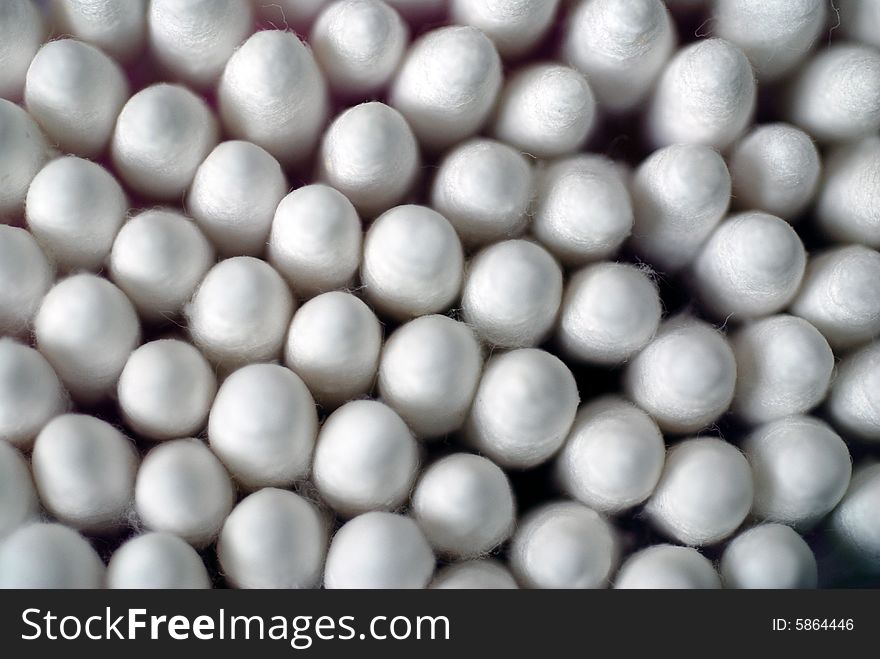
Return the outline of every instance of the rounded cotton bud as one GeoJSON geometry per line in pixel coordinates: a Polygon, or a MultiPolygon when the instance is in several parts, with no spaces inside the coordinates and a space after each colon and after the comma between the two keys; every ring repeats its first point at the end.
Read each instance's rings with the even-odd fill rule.
{"type": "Polygon", "coordinates": [[[386,512],[373,511],[361,515],[349,521],[336,533],[330,545],[324,572],[324,588],[332,589],[424,589],[430,581],[435,567],[435,558],[427,541],[416,523],[410,518],[386,512]]]}
{"type": "Polygon", "coordinates": [[[284,358],[285,364],[302,378],[320,405],[332,409],[343,403],[369,393],[375,380],[382,346],[382,327],[372,310],[360,299],[347,292],[336,291],[322,294],[305,303],[294,315],[287,338],[284,358]]]}
{"type": "Polygon", "coordinates": [[[102,154],[109,142],[118,116],[129,95],[129,85],[124,73],[115,61],[95,47],[73,39],[63,39],[46,43],[35,56],[28,71],[25,92],[25,101],[28,111],[41,126],[51,141],[64,151],[87,157],[95,157],[102,154]]]}
{"type": "Polygon", "coordinates": [[[811,256],[805,273],[800,291],[790,307],[791,313],[804,318],[816,327],[825,337],[833,349],[842,350],[863,344],[880,334],[880,287],[876,286],[880,278],[880,253],[859,244],[827,250],[811,256]]]}
{"type": "Polygon", "coordinates": [[[106,279],[90,274],[78,274],[58,282],[45,296],[34,322],[36,340],[38,348],[55,370],[76,401],[88,404],[100,401],[115,391],[117,380],[129,356],[140,342],[140,326],[134,307],[122,291],[106,279]]]}
{"type": "Polygon", "coordinates": [[[415,205],[404,205],[389,210],[374,221],[365,237],[361,277],[366,297],[377,311],[398,320],[439,312],[448,309],[458,297],[463,279],[463,250],[459,239],[453,227],[442,215],[426,207],[415,205]]]}
{"type": "Polygon", "coordinates": [[[326,419],[318,436],[312,470],[312,479],[323,499],[344,517],[351,517],[370,510],[393,510],[399,507],[408,497],[419,467],[419,452],[413,436],[403,421],[390,407],[374,400],[356,400],[343,405],[326,419]]]}
{"type": "Polygon", "coordinates": [[[189,330],[195,344],[213,361],[225,367],[232,367],[252,362],[273,360],[279,358],[287,330],[295,307],[295,301],[287,285],[278,273],[264,261],[248,256],[240,256],[221,261],[207,272],[186,310],[189,330]]]}
{"type": "Polygon", "coordinates": [[[96,552],[85,538],[71,528],[56,523],[35,523],[20,527],[0,544],[0,589],[98,589],[104,587],[105,566],[96,552]]]}
{"type": "Polygon", "coordinates": [[[688,317],[677,317],[662,323],[655,339],[627,365],[624,375],[624,387],[629,398],[653,417],[663,431],[678,434],[695,432],[713,423],[728,409],[733,398],[736,379],[736,364],[733,352],[725,337],[708,324],[688,317]]]}
{"type": "Polygon", "coordinates": [[[39,513],[39,504],[35,491],[28,463],[22,454],[12,445],[7,442],[0,441],[0,541],[17,528],[36,518],[39,513]]]}
{"type": "Polygon", "coordinates": [[[464,143],[451,150],[442,161],[434,177],[431,189],[431,206],[451,222],[465,245],[478,246],[522,233],[528,222],[528,211],[532,196],[533,176],[529,163],[523,155],[516,150],[500,142],[479,138],[464,143]]]}
{"type": "Polygon", "coordinates": [[[300,165],[311,156],[327,117],[328,101],[325,81],[309,49],[293,33],[277,30],[263,30],[252,35],[230,58],[221,77],[217,91],[220,114],[227,132],[234,137],[252,142],[266,150],[285,166],[300,165]]]}
{"type": "Polygon", "coordinates": [[[212,112],[203,100],[182,86],[162,83],[145,88],[131,97],[122,109],[116,124],[111,144],[111,155],[117,172],[129,187],[139,194],[156,200],[175,201],[180,198],[195,176],[197,168],[217,143],[218,131],[212,112]]]}
{"type": "Polygon", "coordinates": [[[42,168],[49,155],[49,148],[43,135],[37,125],[27,112],[15,104],[0,98],[0,153],[4,154],[0,162],[0,224],[18,220],[23,214],[27,192],[32,180],[42,168]]]}
{"type": "Polygon", "coordinates": [[[665,458],[664,440],[655,422],[643,411],[617,396],[606,396],[582,407],[579,411],[566,441],[556,461],[556,472],[563,489],[574,498],[598,511],[613,514],[626,510],[644,501],[653,491],[660,477],[665,458]]]}
{"type": "Polygon", "coordinates": [[[840,27],[846,37],[880,49],[880,7],[872,0],[851,0],[835,7],[836,13],[840,21],[840,27]]]}
{"type": "Polygon", "coordinates": [[[236,479],[249,490],[267,486],[288,486],[308,475],[318,427],[317,413],[311,394],[298,376],[283,366],[272,364],[252,364],[235,371],[221,385],[210,411],[208,434],[210,447],[236,479]]]}
{"type": "Polygon", "coordinates": [[[0,224],[0,279],[4,284],[0,289],[0,334],[16,336],[23,335],[27,330],[46,292],[50,287],[54,278],[54,271],[44,253],[31,233],[23,229],[0,224]]]}
{"type": "Polygon", "coordinates": [[[635,108],[643,101],[673,51],[676,39],[674,26],[663,3],[659,0],[584,0],[574,5],[569,15],[563,38],[562,49],[565,59],[587,76],[601,106],[614,113],[626,112],[635,108]]]}
{"type": "Polygon", "coordinates": [[[437,461],[424,471],[415,488],[412,498],[412,514],[433,547],[440,554],[457,558],[474,558],[489,553],[508,538],[513,530],[515,518],[515,503],[510,483],[502,470],[491,461],[483,457],[464,453],[457,453],[437,461]]]}
{"type": "Polygon", "coordinates": [[[696,549],[665,544],[651,546],[636,552],[627,559],[616,576],[614,584],[614,589],[721,589],[721,581],[711,561],[699,553],[696,549]]]}
{"type": "Polygon", "coordinates": [[[590,589],[606,587],[618,560],[619,550],[615,530],[600,514],[582,504],[573,502],[557,502],[544,505],[534,510],[519,521],[510,549],[510,562],[512,570],[523,587],[546,589],[590,589]]]}
{"type": "Polygon", "coordinates": [[[720,320],[731,318],[741,320],[769,315],[786,308],[798,292],[806,265],[806,253],[800,238],[791,225],[780,218],[761,212],[753,211],[733,215],[718,226],[698,254],[693,265],[693,283],[703,305],[712,315],[720,320]]]}
{"type": "Polygon", "coordinates": [[[466,425],[466,433],[472,445],[501,466],[518,469],[531,468],[549,460],[563,444],[574,420],[579,400],[578,389],[573,375],[566,365],[556,357],[542,350],[527,348],[497,354],[489,359],[484,370],[466,425]]]}
{"type": "Polygon", "coordinates": [[[26,216],[28,227],[51,260],[62,270],[100,270],[126,217],[128,209],[128,200],[120,185],[108,171],[93,162],[68,155],[49,162],[35,177],[28,191],[26,203],[26,216]]]}
{"type": "Polygon", "coordinates": [[[111,589],[211,589],[211,581],[202,559],[192,547],[180,538],[170,533],[148,532],[132,538],[119,547],[112,555],[107,567],[107,587],[111,589]]]}
{"type": "Polygon", "coordinates": [[[563,351],[570,357],[578,361],[602,365],[614,365],[627,361],[652,340],[660,323],[662,309],[657,287],[645,271],[636,266],[619,263],[598,263],[579,270],[570,277],[562,302],[557,331],[557,339],[563,351]]]}
{"type": "Polygon", "coordinates": [[[819,225],[827,235],[840,242],[853,242],[880,249],[880,137],[870,137],[849,146],[842,147],[833,154],[828,162],[826,174],[820,190],[816,213],[819,225]]]}
{"type": "Polygon", "coordinates": [[[786,315],[777,315],[745,325],[732,336],[731,343],[737,362],[737,383],[732,409],[741,419],[751,424],[762,423],[794,414],[802,414],[819,405],[825,398],[834,368],[835,358],[826,340],[816,328],[802,318],[786,315]]]}
{"type": "Polygon", "coordinates": [[[831,389],[828,406],[828,410],[832,421],[842,432],[859,439],[875,443],[880,442],[880,344],[874,343],[847,357],[841,364],[831,389]]]}
{"type": "Polygon", "coordinates": [[[187,217],[174,210],[157,208],[141,212],[123,224],[112,246],[109,261],[109,275],[133,303],[142,319],[153,323],[172,319],[179,315],[205,274],[214,262],[214,250],[197,225],[187,217]]]}
{"type": "Polygon", "coordinates": [[[233,52],[253,30],[253,12],[249,2],[239,0],[151,0],[148,11],[147,28],[149,46],[158,64],[172,76],[200,88],[208,87],[216,81],[233,52]]]}
{"type": "Polygon", "coordinates": [[[815,589],[818,581],[818,571],[815,556],[803,538],[788,526],[777,524],[764,524],[744,532],[732,540],[722,555],[720,568],[725,587],[741,589],[815,589]]]}
{"type": "Polygon", "coordinates": [[[616,253],[631,231],[633,223],[633,211],[630,197],[619,167],[603,156],[585,155],[562,160],[549,165],[538,172],[536,196],[531,229],[536,238],[568,266],[576,266],[609,257],[616,253]]]}
{"type": "Polygon", "coordinates": [[[535,242],[517,239],[497,243],[486,248],[469,261],[461,300],[462,316],[480,338],[492,345],[509,348],[529,347],[539,344],[550,331],[555,323],[562,297],[563,275],[560,266],[549,252],[535,242]]]}
{"type": "Polygon", "coordinates": [[[327,77],[329,84],[335,93],[342,96],[365,98],[383,91],[388,85],[404,57],[409,39],[409,29],[395,9],[380,0],[340,0],[331,4],[320,14],[311,31],[309,42],[313,49],[315,58],[327,77]]]}
{"type": "Polygon", "coordinates": [[[99,532],[115,529],[124,524],[131,505],[138,460],[134,444],[111,425],[95,417],[77,414],[65,414],[54,419],[43,428],[34,444],[32,458],[33,476],[41,502],[55,518],[78,529],[99,532]]]}
{"type": "Polygon", "coordinates": [[[288,190],[287,182],[279,164],[268,152],[256,145],[242,141],[227,141],[218,145],[198,167],[187,196],[187,210],[222,255],[259,255],[264,251],[276,208],[288,190]]]}
{"type": "Polygon", "coordinates": [[[818,152],[810,136],[799,129],[783,122],[758,126],[751,130],[734,148],[731,158],[734,198],[739,208],[760,210],[794,222],[811,201],[816,193],[822,166],[818,152]]]}
{"type": "Polygon", "coordinates": [[[162,440],[197,435],[204,427],[217,387],[213,368],[197,349],[190,344],[179,340],[163,339],[144,344],[131,354],[120,376],[117,389],[119,405],[125,423],[138,434],[154,440],[162,440]]]}
{"type": "Polygon", "coordinates": [[[449,147],[479,132],[493,110],[502,81],[501,62],[494,45],[482,31],[474,27],[448,26],[430,31],[418,39],[409,50],[391,89],[390,103],[402,113],[425,148],[436,151],[449,147]]]}
{"type": "Polygon", "coordinates": [[[430,315],[414,319],[397,329],[387,340],[382,350],[378,373],[378,390],[382,400],[398,413],[417,436],[425,438],[440,437],[456,431],[463,425],[471,405],[481,373],[483,360],[480,344],[472,329],[465,324],[440,315],[430,315]]]}
{"type": "Polygon", "coordinates": [[[430,585],[429,589],[464,589],[468,590],[481,589],[518,589],[519,587],[508,569],[497,560],[487,558],[460,562],[449,565],[439,570],[430,585]]]}
{"type": "Polygon", "coordinates": [[[223,573],[229,583],[236,588],[287,589],[313,588],[319,586],[328,542],[326,522],[315,505],[293,492],[272,488],[265,488],[248,496],[238,504],[226,520],[220,535],[217,552],[223,573]]]}
{"type": "Polygon", "coordinates": [[[69,34],[81,40],[95,45],[122,62],[129,62],[142,52],[146,39],[146,0],[51,0],[52,16],[54,20],[56,34],[69,34]]]}
{"type": "Polygon", "coordinates": [[[551,158],[569,154],[580,150],[592,129],[596,113],[595,100],[589,84],[582,74],[572,68],[552,63],[530,65],[509,77],[501,94],[492,126],[492,133],[499,139],[530,155],[541,158],[551,158]]]}
{"type": "Polygon", "coordinates": [[[663,146],[676,143],[695,143],[725,149],[739,137],[751,121],[755,107],[756,91],[753,71],[747,57],[738,47],[723,39],[713,38],[698,41],[679,50],[661,75],[646,115],[648,134],[656,146],[663,146]]]}
{"type": "Polygon", "coordinates": [[[647,502],[645,511],[653,526],[665,535],[683,544],[695,546],[715,544],[732,534],[746,518],[752,506],[754,490],[752,474],[748,461],[736,447],[718,438],[703,437],[684,440],[669,451],[661,478],[652,497],[647,502]]]}
{"type": "Polygon", "coordinates": [[[846,444],[827,424],[811,417],[793,416],[767,423],[757,428],[744,441],[743,446],[754,473],[755,497],[752,512],[757,518],[808,529],[834,508],[846,492],[851,477],[851,458],[846,444]]]}
{"type": "Polygon", "coordinates": [[[363,215],[373,217],[399,203],[411,190],[418,174],[420,158],[416,140],[406,121],[400,113],[383,103],[369,102],[347,109],[335,119],[326,132],[321,146],[320,167],[322,179],[345,195],[363,215]]]}
{"type": "Polygon", "coordinates": [[[196,439],[177,439],[160,444],[146,455],[137,474],[135,490],[135,502],[137,514],[147,529],[175,534],[197,548],[204,547],[214,539],[232,508],[234,494],[232,484],[223,466],[205,444],[196,439]]]}
{"type": "Polygon", "coordinates": [[[558,8],[559,0],[452,0],[450,8],[452,19],[455,23],[474,26],[480,29],[493,41],[501,56],[507,59],[519,58],[529,53],[542,41],[550,29],[558,8]]]}
{"type": "Polygon", "coordinates": [[[830,531],[837,543],[849,554],[857,559],[861,566],[877,574],[880,563],[880,463],[865,463],[855,474],[846,494],[831,516],[830,531]]]}
{"type": "Polygon", "coordinates": [[[40,10],[31,0],[9,0],[0,6],[0,97],[16,101],[21,98],[28,69],[45,36],[45,30],[40,10]]]}

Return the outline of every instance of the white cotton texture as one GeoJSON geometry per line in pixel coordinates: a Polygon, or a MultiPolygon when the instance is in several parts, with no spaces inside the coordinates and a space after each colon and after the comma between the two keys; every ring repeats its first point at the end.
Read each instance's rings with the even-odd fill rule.
{"type": "Polygon", "coordinates": [[[146,532],[127,540],[112,555],[108,563],[106,576],[108,589],[211,589],[211,581],[204,563],[194,548],[175,535],[161,532],[146,532]]]}

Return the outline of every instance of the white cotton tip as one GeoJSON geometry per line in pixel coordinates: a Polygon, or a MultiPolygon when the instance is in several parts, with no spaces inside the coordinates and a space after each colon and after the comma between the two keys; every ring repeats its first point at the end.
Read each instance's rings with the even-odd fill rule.
{"type": "Polygon", "coordinates": [[[398,320],[444,311],[457,300],[462,284],[464,259],[461,243],[452,225],[440,214],[426,207],[415,205],[404,205],[389,210],[374,221],[365,237],[361,277],[366,297],[377,311],[398,320]]]}
{"type": "Polygon", "coordinates": [[[654,490],[660,477],[665,459],[665,447],[663,438],[656,424],[646,413],[618,396],[604,396],[580,408],[566,441],[556,460],[556,473],[564,491],[586,505],[600,512],[614,514],[633,507],[647,499],[654,490]]]}
{"type": "Polygon", "coordinates": [[[128,211],[128,201],[122,187],[110,173],[98,164],[73,156],[64,156],[51,161],[35,176],[28,191],[25,210],[28,227],[47,255],[59,269],[66,271],[83,270],[97,271],[101,269],[128,211]]]}
{"type": "Polygon", "coordinates": [[[182,86],[162,83],[148,87],[137,93],[125,104],[117,121],[111,144],[111,154],[117,173],[137,193],[156,200],[177,201],[192,181],[198,167],[217,143],[218,131],[212,112],[201,98],[182,86]]]}
{"type": "Polygon", "coordinates": [[[676,144],[655,151],[638,167],[630,183],[634,215],[634,222],[630,242],[637,255],[662,272],[673,273],[689,265],[703,244],[727,211],[731,195],[731,177],[724,159],[712,148],[697,144],[676,144]]]}
{"type": "Polygon", "coordinates": [[[221,261],[210,269],[199,286],[191,302],[185,309],[189,330],[194,342],[210,360],[227,367],[232,367],[258,361],[272,361],[279,357],[295,306],[295,301],[287,285],[278,273],[264,261],[249,256],[240,256],[221,261]]]}
{"type": "Polygon", "coordinates": [[[214,249],[194,222],[179,212],[169,209],[156,208],[144,211],[134,216],[123,225],[116,237],[109,258],[109,275],[133,303],[142,319],[151,322],[159,322],[175,318],[179,314],[214,261],[214,249]]]}
{"type": "Polygon", "coordinates": [[[466,246],[479,246],[504,238],[514,237],[522,233],[528,222],[528,211],[532,196],[533,176],[529,163],[523,155],[516,150],[500,142],[477,137],[454,148],[443,159],[434,177],[431,189],[431,206],[446,217],[454,227],[466,246]]]}
{"type": "Polygon", "coordinates": [[[857,143],[839,148],[827,161],[826,174],[820,189],[816,214],[819,225],[827,235],[840,242],[852,242],[880,249],[880,138],[875,136],[864,139],[857,143]]]}
{"type": "Polygon", "coordinates": [[[730,338],[737,365],[737,384],[732,409],[740,418],[750,424],[762,423],[795,414],[801,414],[809,411],[825,400],[835,363],[834,355],[826,340],[815,327],[803,319],[788,315],[777,315],[745,325],[730,338]]]}
{"type": "Polygon", "coordinates": [[[593,93],[585,77],[575,69],[557,64],[545,63],[531,65],[509,76],[500,97],[491,129],[495,137],[530,155],[541,158],[551,158],[570,154],[580,150],[593,127],[596,111],[593,93]]]}
{"type": "Polygon", "coordinates": [[[817,563],[812,551],[803,538],[788,526],[777,524],[764,524],[748,530],[734,538],[724,551],[721,559],[720,570],[725,587],[740,589],[813,589],[817,587],[818,577],[817,563]]]}
{"type": "Polygon", "coordinates": [[[46,292],[50,287],[54,279],[54,270],[39,245],[30,232],[20,228],[0,224],[0,279],[4,284],[0,289],[0,335],[20,336],[26,332],[46,292]]]}
{"type": "Polygon", "coordinates": [[[487,458],[465,453],[457,453],[441,459],[427,468],[420,477],[412,496],[412,515],[437,553],[462,559],[478,557],[489,553],[508,538],[513,531],[515,519],[515,501],[509,480],[503,471],[487,458]]]}
{"type": "Polygon", "coordinates": [[[558,263],[550,253],[537,243],[518,239],[496,243],[484,249],[469,261],[461,299],[462,317],[474,330],[481,339],[494,346],[510,348],[531,347],[541,342],[553,328],[561,302],[563,287],[563,273],[558,263]]]}
{"type": "Polygon", "coordinates": [[[479,28],[492,40],[501,56],[506,59],[514,59],[524,56],[534,49],[544,38],[550,29],[559,5],[559,0],[452,0],[450,9],[453,22],[464,25],[469,25],[479,28]]]}
{"type": "Polygon", "coordinates": [[[628,360],[652,340],[658,328],[662,313],[661,303],[656,285],[643,269],[629,264],[604,262],[588,266],[574,273],[569,279],[562,302],[556,336],[562,350],[570,357],[578,361],[602,365],[616,365],[628,360]]]}
{"type": "Polygon", "coordinates": [[[198,167],[186,198],[187,210],[222,255],[260,255],[264,250],[276,209],[288,190],[288,184],[279,164],[268,152],[256,145],[242,141],[227,141],[218,145],[198,167]]]}
{"type": "Polygon", "coordinates": [[[197,548],[204,547],[214,539],[232,508],[234,494],[232,484],[224,467],[204,443],[196,439],[178,439],[160,444],[145,456],[137,475],[135,490],[135,503],[137,514],[147,529],[175,534],[197,548]]]}
{"type": "Polygon", "coordinates": [[[522,469],[533,467],[549,460],[563,443],[573,423],[579,400],[578,389],[573,375],[566,365],[556,357],[542,350],[526,348],[496,354],[487,361],[465,428],[470,444],[503,467],[522,469]]]}
{"type": "Polygon", "coordinates": [[[588,78],[601,106],[614,113],[626,112],[638,106],[648,93],[673,51],[676,41],[674,26],[664,5],[660,0],[581,0],[570,12],[564,34],[562,48],[564,58],[588,78]]]}
{"type": "Polygon", "coordinates": [[[294,33],[277,30],[263,30],[252,35],[230,58],[221,77],[217,91],[220,114],[227,132],[233,137],[249,141],[265,149],[285,166],[299,165],[309,158],[320,136],[321,130],[327,118],[328,104],[326,84],[310,50],[294,33]]]}
{"type": "Polygon", "coordinates": [[[142,52],[146,39],[146,0],[51,0],[51,11],[57,34],[68,34],[98,47],[122,62],[129,62],[142,52]]]}
{"type": "Polygon", "coordinates": [[[599,513],[577,502],[557,502],[544,505],[532,511],[519,521],[511,544],[509,556],[511,568],[519,583],[526,588],[549,589],[593,589],[606,587],[618,560],[619,548],[615,530],[599,513]]]}
{"type": "Polygon", "coordinates": [[[151,0],[147,18],[148,43],[157,63],[170,75],[198,88],[207,88],[218,79],[232,53],[253,32],[253,9],[246,0],[151,0]]]}
{"type": "Polygon", "coordinates": [[[460,26],[447,26],[430,31],[418,39],[409,50],[391,89],[390,104],[399,110],[407,120],[423,146],[433,151],[440,151],[476,134],[487,121],[495,103],[502,81],[501,62],[495,47],[486,35],[477,28],[460,26]]]}
{"type": "Polygon", "coordinates": [[[120,376],[117,389],[119,405],[125,423],[134,431],[147,438],[161,440],[198,435],[204,427],[217,387],[214,369],[195,347],[183,341],[171,339],[163,339],[144,344],[131,354],[120,376]]]}
{"type": "Polygon", "coordinates": [[[23,214],[28,188],[36,174],[41,170],[49,155],[49,148],[43,135],[37,125],[27,112],[17,105],[0,98],[0,153],[4,154],[0,162],[0,224],[18,220],[23,214]]]}
{"type": "Polygon", "coordinates": [[[302,378],[319,404],[326,408],[335,408],[343,403],[369,393],[376,377],[382,345],[382,327],[372,310],[360,299],[347,292],[335,291],[320,295],[305,303],[294,315],[286,341],[284,363],[302,378]]]}
{"type": "Polygon", "coordinates": [[[268,239],[267,254],[268,261],[287,281],[297,295],[306,298],[328,291],[349,286],[352,282],[360,264],[362,249],[362,230],[360,218],[351,202],[341,192],[322,184],[312,184],[295,190],[282,199],[275,212],[268,239]]]}
{"type": "Polygon", "coordinates": [[[366,98],[380,93],[387,87],[405,55],[409,40],[409,29],[395,9],[380,0],[341,0],[331,4],[320,14],[311,31],[309,41],[318,64],[327,77],[328,83],[336,94],[346,97],[366,98]]]}
{"type": "Polygon", "coordinates": [[[660,77],[647,113],[647,132],[656,146],[663,146],[678,143],[696,143],[724,150],[740,136],[750,123],[755,108],[756,94],[754,75],[749,61],[741,49],[724,39],[713,38],[698,41],[681,49],[672,59],[660,77]]]}
{"type": "Polygon", "coordinates": [[[0,441],[0,541],[14,530],[28,522],[37,518],[40,509],[28,463],[24,456],[12,445],[7,442],[0,441]]]}
{"type": "Polygon", "coordinates": [[[313,22],[324,8],[334,0],[250,0],[259,18],[274,29],[294,30],[301,34],[307,33],[313,22]]]}
{"type": "Polygon", "coordinates": [[[880,334],[880,288],[876,285],[880,277],[880,253],[860,245],[852,245],[824,251],[810,257],[800,291],[790,307],[791,313],[802,317],[814,325],[825,337],[833,349],[842,350],[863,344],[880,334]]]}
{"type": "Polygon", "coordinates": [[[880,463],[868,463],[855,473],[848,491],[831,516],[830,529],[835,540],[849,553],[855,557],[871,571],[876,573],[880,564],[880,463]]]}
{"type": "Polygon", "coordinates": [[[424,438],[441,437],[460,429],[468,414],[480,377],[483,363],[481,346],[472,329],[465,324],[444,316],[430,315],[414,319],[397,329],[387,340],[382,350],[378,373],[378,391],[383,401],[400,415],[417,437],[424,438]]]}
{"type": "Polygon", "coordinates": [[[780,218],[762,212],[752,211],[733,215],[718,226],[698,253],[693,264],[693,285],[704,308],[719,320],[732,318],[736,321],[765,316],[786,308],[798,292],[806,266],[806,253],[799,236],[792,226],[780,218]]]}
{"type": "Polygon", "coordinates": [[[105,567],[99,556],[85,538],[71,528],[56,523],[37,523],[22,526],[0,543],[0,589],[98,589],[104,587],[105,567]]]}
{"type": "Polygon", "coordinates": [[[818,42],[826,21],[826,2],[822,0],[718,0],[714,5],[712,24],[713,33],[739,46],[749,59],[761,83],[771,82],[785,76],[799,65],[818,42]]]}
{"type": "Polygon", "coordinates": [[[293,492],[272,488],[264,488],[241,501],[225,521],[218,543],[218,555],[223,574],[231,585],[237,588],[286,589],[315,588],[320,582],[328,541],[326,521],[315,505],[293,492]]]}
{"type": "Polygon", "coordinates": [[[880,344],[875,343],[868,346],[844,359],[840,366],[829,395],[828,410],[834,425],[843,432],[856,438],[875,443],[880,442],[880,344]]]}
{"type": "Polygon", "coordinates": [[[390,513],[374,511],[363,514],[347,522],[335,535],[330,545],[324,572],[324,588],[332,589],[424,589],[430,581],[435,567],[435,558],[427,541],[416,523],[410,518],[390,513]]]}
{"type": "Polygon", "coordinates": [[[669,451],[661,478],[653,494],[645,506],[645,513],[655,528],[670,538],[687,545],[698,546],[715,544],[732,534],[746,518],[752,506],[754,489],[751,469],[747,460],[737,448],[721,439],[712,436],[684,440],[669,451]]]}
{"type": "Polygon", "coordinates": [[[109,142],[118,116],[130,94],[128,81],[123,71],[115,61],[94,46],[72,39],[62,39],[45,44],[35,56],[28,71],[24,97],[27,110],[43,129],[49,139],[64,151],[87,157],[101,156],[109,142]]]}
{"type": "Polygon", "coordinates": [[[836,506],[846,491],[852,471],[850,453],[845,443],[827,424],[812,417],[793,416],[767,423],[757,428],[744,440],[743,448],[751,465],[754,478],[755,493],[752,513],[759,519],[791,525],[803,529],[810,528],[836,506]]]}
{"type": "Polygon", "coordinates": [[[99,532],[114,529],[124,525],[132,502],[138,459],[134,444],[108,423],[92,416],[76,414],[64,414],[54,419],[43,428],[35,441],[31,460],[34,480],[43,506],[59,521],[81,530],[99,532]]]}
{"type": "Polygon", "coordinates": [[[211,408],[208,429],[209,445],[234,477],[249,490],[269,486],[287,487],[308,474],[318,428],[317,414],[312,396],[300,378],[285,367],[274,364],[252,364],[235,371],[222,384],[211,408]]]}
{"type": "Polygon", "coordinates": [[[113,553],[107,567],[107,587],[111,589],[211,589],[211,581],[202,559],[192,547],[180,538],[170,533],[148,532],[128,540],[113,553]]]}
{"type": "Polygon", "coordinates": [[[498,561],[493,559],[477,559],[451,564],[439,570],[430,585],[429,589],[458,589],[473,590],[518,589],[519,587],[508,569],[498,561]]]}
{"type": "Polygon", "coordinates": [[[727,410],[733,397],[736,380],[736,362],[730,346],[724,336],[704,322],[686,317],[676,317],[661,324],[657,337],[628,364],[624,376],[624,388],[629,398],[653,417],[663,431],[678,434],[695,432],[713,423],[727,410]]]}
{"type": "Polygon", "coordinates": [[[403,421],[390,407],[373,400],[355,400],[342,406],[327,418],[319,432],[312,470],[312,479],[323,499],[344,517],[351,517],[370,510],[394,510],[404,502],[410,493],[419,465],[419,451],[411,433],[403,421]]]}
{"type": "Polygon", "coordinates": [[[614,589],[721,589],[721,581],[711,561],[700,554],[696,549],[665,544],[651,546],[641,550],[630,556],[623,565],[614,580],[614,589]]]}
{"type": "Polygon", "coordinates": [[[30,0],[9,0],[0,4],[0,98],[16,101],[20,99],[24,88],[28,69],[34,57],[44,40],[46,33],[39,7],[30,0]]]}
{"type": "Polygon", "coordinates": [[[763,211],[790,221],[800,220],[799,215],[812,200],[817,190],[822,164],[816,147],[808,134],[784,122],[756,126],[734,147],[731,157],[731,166],[734,199],[738,207],[763,211]]]}
{"type": "Polygon", "coordinates": [[[115,390],[118,378],[129,356],[140,342],[140,326],[134,307],[122,291],[107,280],[92,274],[78,274],[58,282],[46,295],[34,321],[35,336],[38,348],[52,366],[77,402],[95,403],[111,395],[115,390]]]}
{"type": "Polygon", "coordinates": [[[873,0],[850,0],[835,7],[837,15],[840,21],[840,27],[846,37],[880,49],[880,6],[873,0]]]}

